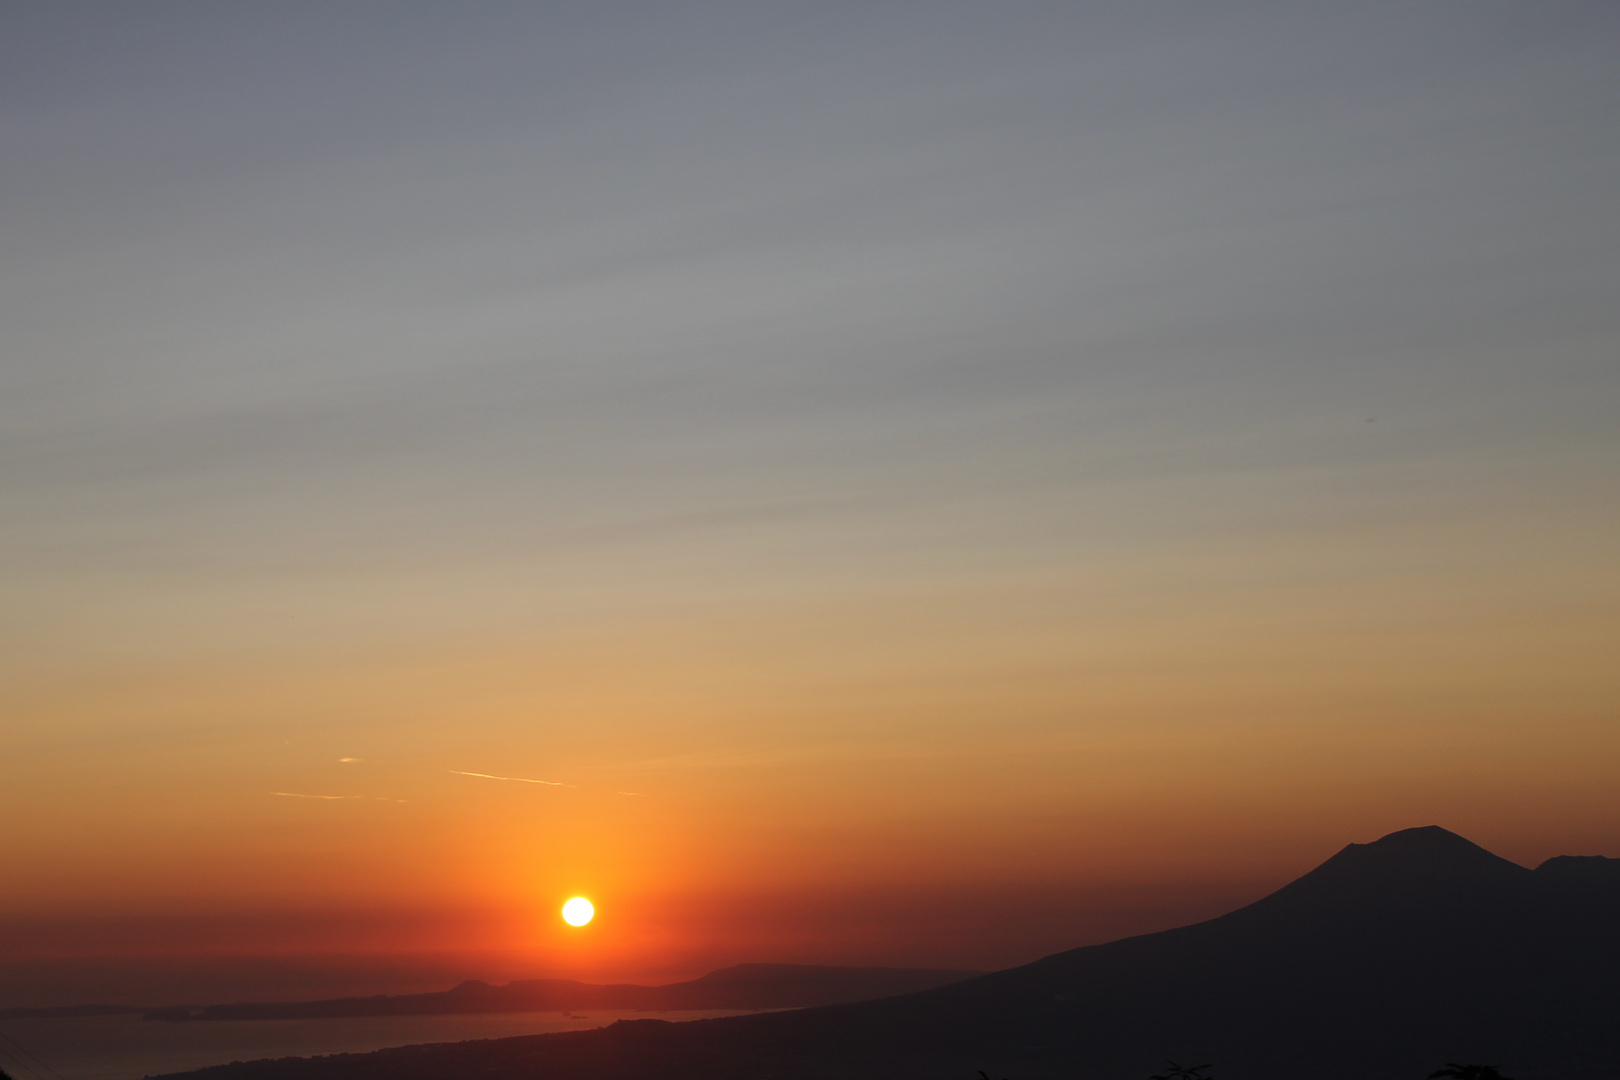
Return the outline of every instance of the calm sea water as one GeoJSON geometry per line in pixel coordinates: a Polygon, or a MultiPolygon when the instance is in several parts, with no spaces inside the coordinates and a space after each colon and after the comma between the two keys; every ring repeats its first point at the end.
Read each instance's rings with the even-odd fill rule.
{"type": "Polygon", "coordinates": [[[656,1017],[673,1021],[740,1015],[751,1010],[644,1012],[589,1010],[583,1016],[546,1013],[175,1023],[143,1020],[138,1016],[0,1021],[0,1032],[12,1041],[0,1040],[0,1065],[17,1080],[126,1080],[235,1061],[366,1051],[402,1045],[497,1038],[602,1027],[619,1019],[656,1017]],[[44,1067],[19,1055],[13,1042],[37,1057],[44,1067]]]}

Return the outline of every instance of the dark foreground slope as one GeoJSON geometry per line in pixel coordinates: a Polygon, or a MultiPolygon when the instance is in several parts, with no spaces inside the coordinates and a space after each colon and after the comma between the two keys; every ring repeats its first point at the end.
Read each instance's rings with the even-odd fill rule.
{"type": "Polygon", "coordinates": [[[1398,832],[1369,845],[1351,845],[1317,869],[1255,904],[1205,923],[1055,955],[1027,966],[924,992],[875,1002],[695,1023],[625,1022],[600,1031],[392,1050],[322,1059],[238,1064],[187,1074],[197,1080],[469,1080],[482,1077],[602,1080],[853,1077],[970,1079],[980,1067],[1020,1080],[1145,1077],[1169,1058],[1214,1062],[1221,1080],[1275,1080],[1422,1076],[1445,1061],[1488,1062],[1524,1080],[1610,1080],[1620,1055],[1620,860],[1559,858],[1530,872],[1437,827],[1398,832]]]}
{"type": "Polygon", "coordinates": [[[868,1000],[910,993],[968,979],[979,973],[959,970],[769,964],[744,964],[722,969],[690,981],[659,986],[624,984],[599,985],[560,979],[523,980],[499,986],[472,980],[445,992],[406,995],[358,997],[301,1002],[227,1004],[201,1008],[179,1007],[146,1011],[148,1019],[182,1021],[265,1020],[377,1016],[463,1014],[598,1009],[680,1010],[797,1008],[868,1000]]]}

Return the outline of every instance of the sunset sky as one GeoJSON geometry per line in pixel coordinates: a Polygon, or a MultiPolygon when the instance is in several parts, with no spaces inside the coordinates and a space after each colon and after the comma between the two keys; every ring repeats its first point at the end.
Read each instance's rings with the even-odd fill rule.
{"type": "Polygon", "coordinates": [[[470,976],[673,980],[739,960],[1004,967],[1069,947],[1212,916],[1279,886],[1350,842],[1437,823],[1527,865],[1558,853],[1620,855],[1620,72],[1616,4],[1281,5],[844,3],[58,4],[0,11],[0,1006],[291,997],[440,987],[470,976]],[[590,927],[565,927],[557,908],[578,893],[598,906],[590,927]]]}

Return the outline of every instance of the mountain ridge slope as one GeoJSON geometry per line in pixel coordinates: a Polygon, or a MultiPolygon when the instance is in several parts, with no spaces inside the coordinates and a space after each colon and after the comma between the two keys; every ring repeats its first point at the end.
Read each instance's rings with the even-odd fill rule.
{"type": "Polygon", "coordinates": [[[1446,1060],[1487,1061],[1532,1080],[1605,1080],[1612,1075],[1620,1010],[1620,877],[1603,870],[1540,872],[1506,861],[1445,830],[1426,826],[1347,847],[1315,869],[1250,905],[1206,922],[1055,954],[1030,964],[918,993],[871,1002],[673,1025],[639,1021],[590,1032],[505,1040],[480,1046],[425,1047],[332,1059],[234,1065],[187,1075],[199,1080],[461,1080],[574,1074],[605,1080],[852,1077],[970,1077],[981,1067],[1021,1080],[1089,1080],[1148,1075],[1169,1058],[1217,1062],[1219,1075],[1251,1080],[1359,1080],[1370,1075],[1421,1077],[1446,1060]]]}

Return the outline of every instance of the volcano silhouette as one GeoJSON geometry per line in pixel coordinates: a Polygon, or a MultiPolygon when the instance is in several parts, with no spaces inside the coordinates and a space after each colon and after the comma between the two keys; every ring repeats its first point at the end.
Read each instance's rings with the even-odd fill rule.
{"type": "Polygon", "coordinates": [[[191,1075],[217,1080],[419,1080],[575,1076],[603,1080],[853,1077],[969,1079],[981,1068],[1015,1080],[1144,1078],[1169,1058],[1213,1063],[1221,1080],[1280,1080],[1423,1076],[1445,1061],[1487,1061],[1524,1080],[1594,1080],[1612,1077],[1620,1056],[1620,859],[1559,857],[1532,872],[1441,828],[1399,831],[1370,844],[1352,844],[1308,874],[1245,908],[1200,924],[1060,953],[1025,966],[914,994],[864,1003],[680,1024],[632,1020],[598,1031],[225,1066],[191,1075]]]}

